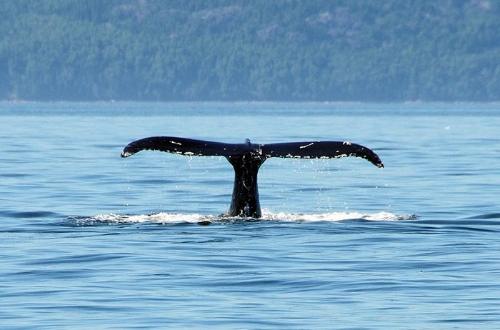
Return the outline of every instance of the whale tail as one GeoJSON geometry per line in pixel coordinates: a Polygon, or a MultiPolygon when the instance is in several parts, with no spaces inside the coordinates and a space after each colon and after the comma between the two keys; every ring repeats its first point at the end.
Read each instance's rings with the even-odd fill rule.
{"type": "Polygon", "coordinates": [[[345,141],[344,142],[334,141],[319,141],[261,144],[251,144],[248,139],[246,143],[240,144],[233,144],[191,139],[176,137],[161,136],[157,137],[150,137],[134,141],[127,145],[120,156],[124,157],[128,157],[142,150],[153,150],[173,153],[191,156],[215,156],[232,157],[242,155],[250,152],[265,159],[273,157],[286,158],[338,158],[352,156],[366,159],[379,168],[384,166],[377,154],[370,149],[361,145],[345,141]]]}
{"type": "Polygon", "coordinates": [[[384,166],[377,154],[368,148],[354,143],[334,141],[320,141],[262,144],[253,144],[247,139],[245,143],[233,144],[166,136],[151,137],[133,141],[124,148],[121,154],[122,157],[128,157],[143,150],[156,150],[190,156],[225,156],[232,165],[235,172],[235,178],[231,204],[228,214],[230,216],[241,216],[259,218],[261,214],[258,192],[257,179],[258,170],[267,158],[275,157],[284,158],[336,158],[352,156],[364,158],[379,168],[384,166]]]}

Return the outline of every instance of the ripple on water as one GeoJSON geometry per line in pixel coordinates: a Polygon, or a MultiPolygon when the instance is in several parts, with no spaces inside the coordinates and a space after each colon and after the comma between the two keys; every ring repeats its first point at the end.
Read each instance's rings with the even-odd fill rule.
{"type": "Polygon", "coordinates": [[[54,212],[48,211],[0,211],[0,216],[2,216],[8,218],[50,218],[48,217],[56,218],[62,216],[59,214],[54,212]]]}
{"type": "Polygon", "coordinates": [[[500,213],[484,213],[486,214],[482,214],[465,218],[466,219],[474,220],[475,219],[500,219],[500,213]]]}

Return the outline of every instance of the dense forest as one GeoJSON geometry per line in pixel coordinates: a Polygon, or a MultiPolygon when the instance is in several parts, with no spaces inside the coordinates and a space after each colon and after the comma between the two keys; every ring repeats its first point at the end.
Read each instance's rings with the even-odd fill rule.
{"type": "Polygon", "coordinates": [[[413,100],[436,101],[500,101],[500,1],[494,0],[177,0],[1,0],[0,8],[0,99],[20,100],[227,100],[402,101],[413,100]]]}

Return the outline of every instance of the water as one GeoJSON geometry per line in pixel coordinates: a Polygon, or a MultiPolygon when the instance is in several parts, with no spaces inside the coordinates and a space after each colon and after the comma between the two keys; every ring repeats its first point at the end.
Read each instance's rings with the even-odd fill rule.
{"type": "Polygon", "coordinates": [[[410,104],[406,105],[225,103],[161,104],[117,103],[70,104],[64,103],[0,103],[0,329],[156,328],[299,329],[443,329],[500,328],[500,209],[498,205],[500,166],[500,106],[496,104],[410,104]],[[260,192],[264,216],[259,222],[218,217],[228,209],[234,173],[225,159],[180,156],[146,151],[124,160],[119,157],[122,147],[134,139],[155,135],[170,135],[239,143],[248,137],[256,143],[326,139],[348,140],[369,146],[379,154],[387,167],[379,169],[362,159],[351,158],[332,160],[267,160],[259,172],[260,192]]]}

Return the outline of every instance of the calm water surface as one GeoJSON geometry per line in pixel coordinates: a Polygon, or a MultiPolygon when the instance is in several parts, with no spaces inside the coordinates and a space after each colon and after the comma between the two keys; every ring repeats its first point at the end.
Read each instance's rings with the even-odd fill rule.
{"type": "Polygon", "coordinates": [[[500,329],[500,105],[467,105],[259,104],[243,104],[36,103],[16,104],[0,102],[0,329],[133,329],[137,328],[290,329],[500,329]],[[261,202],[265,217],[258,222],[219,218],[229,205],[233,179],[232,169],[224,158],[186,157],[156,152],[143,152],[127,159],[120,159],[121,149],[131,140],[154,135],[170,135],[239,143],[248,137],[255,143],[318,140],[349,140],[371,147],[380,155],[387,168],[379,169],[362,159],[350,158],[331,160],[267,160],[259,174],[261,202]]]}

